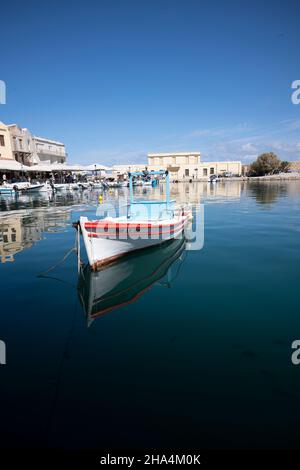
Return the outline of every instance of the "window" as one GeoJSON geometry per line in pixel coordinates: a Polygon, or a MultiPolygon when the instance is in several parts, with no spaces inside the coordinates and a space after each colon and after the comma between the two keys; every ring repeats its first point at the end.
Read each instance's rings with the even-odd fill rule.
{"type": "Polygon", "coordinates": [[[204,168],[203,171],[203,176],[207,176],[208,172],[207,168],[204,168]]]}
{"type": "Polygon", "coordinates": [[[22,148],[22,139],[19,139],[19,146],[21,150],[22,148]]]}
{"type": "Polygon", "coordinates": [[[4,135],[0,135],[0,146],[5,146],[5,144],[4,135]]]}
{"type": "Polygon", "coordinates": [[[189,176],[189,169],[185,169],[185,176],[189,176]]]}
{"type": "Polygon", "coordinates": [[[211,167],[210,169],[210,173],[211,175],[214,174],[214,167],[211,167]]]}

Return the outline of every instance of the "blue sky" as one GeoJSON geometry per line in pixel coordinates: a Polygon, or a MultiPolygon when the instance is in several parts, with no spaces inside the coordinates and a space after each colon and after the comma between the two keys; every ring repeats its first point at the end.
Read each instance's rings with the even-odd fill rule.
{"type": "Polygon", "coordinates": [[[114,164],[119,163],[145,162],[147,152],[183,150],[200,150],[203,160],[241,159],[246,162],[252,160],[263,151],[274,151],[283,159],[300,159],[300,107],[291,103],[291,83],[300,78],[300,52],[299,1],[257,1],[135,0],[37,1],[29,0],[25,2],[4,2],[1,7],[1,46],[0,79],[7,83],[7,104],[0,106],[0,119],[6,123],[17,122],[20,126],[29,128],[33,133],[65,142],[70,162],[114,164]]]}

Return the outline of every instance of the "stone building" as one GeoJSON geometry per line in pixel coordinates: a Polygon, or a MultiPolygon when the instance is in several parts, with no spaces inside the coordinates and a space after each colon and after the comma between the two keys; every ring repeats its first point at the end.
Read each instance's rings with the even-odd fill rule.
{"type": "Polygon", "coordinates": [[[21,164],[29,166],[39,164],[50,164],[65,163],[67,156],[64,144],[60,142],[41,137],[36,136],[30,133],[29,129],[20,127],[16,124],[12,124],[7,126],[9,130],[11,139],[11,145],[14,159],[21,164]]]}
{"type": "Polygon", "coordinates": [[[10,134],[12,150],[14,159],[20,163],[24,165],[28,165],[32,164],[32,157],[34,150],[34,146],[32,136],[30,132],[25,128],[21,128],[16,124],[12,124],[7,126],[9,130],[10,134]]]}
{"type": "Polygon", "coordinates": [[[9,128],[4,123],[0,121],[0,159],[7,160],[13,160],[14,158],[12,150],[11,143],[9,128]]]}

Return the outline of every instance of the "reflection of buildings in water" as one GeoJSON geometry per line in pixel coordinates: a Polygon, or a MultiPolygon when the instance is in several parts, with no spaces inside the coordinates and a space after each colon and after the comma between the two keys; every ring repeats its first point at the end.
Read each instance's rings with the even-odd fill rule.
{"type": "MultiPolygon", "coordinates": [[[[241,181],[220,181],[214,184],[205,182],[179,183],[170,185],[171,198],[176,199],[176,203],[191,203],[195,204],[203,202],[205,199],[213,197],[220,198],[234,198],[239,199],[241,195],[241,181]]],[[[137,186],[136,191],[138,195],[142,195],[150,199],[161,199],[165,193],[165,185],[162,181],[155,189],[151,188],[143,189],[137,186]]]]}
{"type": "Polygon", "coordinates": [[[23,249],[22,237],[21,218],[17,216],[13,217],[7,218],[0,222],[0,257],[1,263],[10,262],[14,262],[14,255],[19,252],[23,249]]]}
{"type": "Polygon", "coordinates": [[[78,283],[78,289],[79,297],[87,318],[88,327],[94,319],[116,309],[134,302],[156,283],[166,276],[166,284],[169,286],[172,279],[178,274],[180,266],[183,260],[182,255],[185,249],[185,239],[180,239],[167,242],[159,247],[146,249],[134,254],[130,254],[125,258],[99,271],[93,272],[87,264],[81,273],[78,283]],[[175,266],[176,262],[178,259],[178,266],[175,266]]]}
{"type": "Polygon", "coordinates": [[[206,201],[204,200],[211,197],[222,198],[240,198],[241,192],[241,186],[239,181],[232,181],[228,182],[224,181],[220,181],[214,184],[205,182],[191,183],[179,183],[173,186],[177,186],[177,193],[174,192],[174,197],[180,202],[200,203],[206,201]]]}
{"type": "Polygon", "coordinates": [[[40,212],[37,214],[33,214],[23,219],[22,229],[23,239],[25,243],[29,241],[34,242],[43,239],[43,233],[50,232],[55,232],[59,231],[67,226],[69,222],[70,218],[70,212],[40,212]]]}
{"type": "Polygon", "coordinates": [[[222,180],[214,184],[208,183],[205,188],[205,192],[204,196],[211,197],[234,199],[240,199],[241,195],[241,181],[222,181],[222,180]]]}
{"type": "Polygon", "coordinates": [[[23,217],[20,215],[14,215],[0,219],[0,259],[1,263],[9,262],[14,262],[14,255],[25,249],[32,247],[33,243],[42,239],[42,234],[45,232],[55,232],[60,230],[68,225],[70,218],[70,212],[56,212],[54,213],[40,212],[37,214],[33,214],[23,217]]]}

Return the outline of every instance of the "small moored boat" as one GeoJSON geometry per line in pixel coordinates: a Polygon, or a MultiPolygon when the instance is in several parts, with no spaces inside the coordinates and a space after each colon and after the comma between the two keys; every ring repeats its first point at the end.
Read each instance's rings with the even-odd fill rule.
{"type": "Polygon", "coordinates": [[[80,217],[78,224],[82,233],[84,243],[90,266],[94,269],[98,269],[105,265],[109,264],[129,253],[142,249],[161,244],[166,241],[178,238],[182,238],[184,229],[190,218],[190,212],[181,207],[176,207],[176,200],[170,200],[170,191],[169,176],[168,171],[158,171],[150,172],[151,175],[166,175],[166,199],[163,201],[151,201],[147,200],[141,201],[135,201],[133,195],[133,177],[144,175],[140,172],[129,173],[130,203],[127,207],[127,216],[111,217],[108,216],[102,219],[90,220],[86,217],[80,217]]]}
{"type": "Polygon", "coordinates": [[[32,184],[27,187],[20,190],[21,191],[24,193],[30,193],[39,192],[43,190],[44,186],[44,184],[32,184]]]}
{"type": "Polygon", "coordinates": [[[0,195],[12,195],[15,193],[15,189],[14,191],[13,187],[0,186],[0,195]]]}

